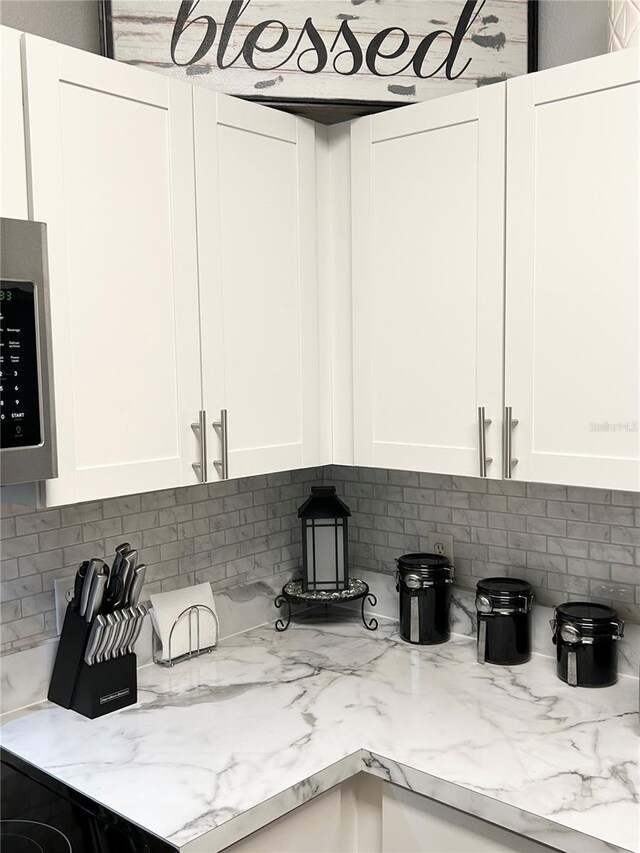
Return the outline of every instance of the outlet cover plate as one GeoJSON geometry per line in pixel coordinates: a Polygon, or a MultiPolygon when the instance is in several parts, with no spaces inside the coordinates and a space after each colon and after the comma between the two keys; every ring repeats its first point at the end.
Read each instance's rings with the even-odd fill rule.
{"type": "Polygon", "coordinates": [[[453,549],[453,536],[449,534],[430,532],[427,537],[427,543],[428,551],[446,556],[449,561],[453,564],[453,549]]]}
{"type": "Polygon", "coordinates": [[[634,603],[634,592],[632,587],[621,583],[612,582],[608,582],[594,586],[591,591],[594,596],[601,598],[617,601],[634,603]]]}
{"type": "Polygon", "coordinates": [[[68,603],[72,600],[74,592],[75,575],[69,577],[55,580],[54,583],[55,608],[56,612],[56,625],[57,635],[61,634],[63,624],[68,603]]]}

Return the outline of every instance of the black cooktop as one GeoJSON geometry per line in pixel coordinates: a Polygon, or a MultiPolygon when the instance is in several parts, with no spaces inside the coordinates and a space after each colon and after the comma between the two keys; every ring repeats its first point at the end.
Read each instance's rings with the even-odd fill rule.
{"type": "Polygon", "coordinates": [[[138,827],[85,796],[46,774],[4,749],[0,749],[0,848],[3,853],[175,853],[177,848],[138,827]]]}

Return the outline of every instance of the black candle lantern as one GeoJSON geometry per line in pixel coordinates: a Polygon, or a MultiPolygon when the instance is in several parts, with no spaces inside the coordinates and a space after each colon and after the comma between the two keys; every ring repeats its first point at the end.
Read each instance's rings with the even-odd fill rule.
{"type": "Polygon", "coordinates": [[[303,573],[303,590],[308,591],[326,591],[347,589],[349,583],[348,572],[348,518],[351,514],[349,507],[337,496],[335,487],[312,487],[312,494],[298,510],[298,516],[302,522],[303,573]]]}

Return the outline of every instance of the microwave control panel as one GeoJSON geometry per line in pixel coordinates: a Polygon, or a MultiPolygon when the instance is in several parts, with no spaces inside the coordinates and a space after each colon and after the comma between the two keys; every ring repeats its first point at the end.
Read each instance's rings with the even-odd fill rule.
{"type": "Polygon", "coordinates": [[[1,435],[0,445],[3,449],[33,447],[42,444],[36,306],[36,290],[33,282],[2,279],[0,283],[0,413],[1,435]]]}

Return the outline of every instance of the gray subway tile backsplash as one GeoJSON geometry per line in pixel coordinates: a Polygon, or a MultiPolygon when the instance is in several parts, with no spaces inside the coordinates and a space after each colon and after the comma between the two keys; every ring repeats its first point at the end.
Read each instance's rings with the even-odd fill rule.
{"type": "Polygon", "coordinates": [[[353,513],[351,557],[352,567],[392,574],[395,569],[395,558],[403,552],[402,543],[425,550],[429,531],[453,534],[457,585],[473,588],[480,577],[496,574],[518,575],[532,582],[538,602],[553,605],[577,596],[612,604],[624,619],[640,622],[640,493],[507,481],[331,465],[324,472],[324,481],[334,483],[341,494],[358,496],[358,485],[375,481],[382,485],[374,492],[376,501],[355,499],[349,502],[353,513]],[[409,535],[409,539],[384,540],[391,520],[395,531],[409,535]],[[396,486],[404,490],[399,498],[396,486]]]}
{"type": "Polygon", "coordinates": [[[149,566],[143,595],[201,582],[211,582],[215,590],[244,584],[296,569],[299,561],[296,511],[313,485],[322,482],[323,468],[301,470],[128,496],[40,511],[20,505],[2,504],[2,561],[0,569],[0,650],[6,654],[51,640],[55,635],[54,579],[72,576],[81,560],[94,556],[108,558],[118,543],[126,539],[139,550],[139,558],[149,566]]]}
{"type": "Polygon", "coordinates": [[[527,517],[524,526],[528,532],[564,537],[572,534],[568,532],[571,522],[567,522],[562,519],[534,517],[527,517]]]}
{"type": "Polygon", "coordinates": [[[523,577],[532,583],[539,602],[554,605],[572,596],[610,602],[624,619],[640,620],[640,494],[382,469],[330,466],[121,497],[36,512],[27,506],[2,504],[1,629],[1,652],[7,653],[51,640],[55,635],[53,580],[72,575],[82,558],[109,555],[123,538],[135,545],[149,569],[144,595],[204,581],[212,583],[214,590],[239,586],[280,573],[298,570],[301,556],[296,510],[313,484],[333,483],[352,509],[350,533],[352,568],[392,574],[396,557],[409,550],[425,550],[430,531],[453,535],[457,585],[472,588],[482,576],[508,574],[523,577]]]}
{"type": "Polygon", "coordinates": [[[619,525],[633,526],[635,522],[634,511],[631,507],[618,506],[596,505],[589,505],[589,519],[594,522],[619,525]]]}
{"type": "Polygon", "coordinates": [[[612,543],[628,545],[640,546],[640,527],[618,527],[614,525],[611,528],[611,535],[610,540],[612,543]]]}
{"type": "Polygon", "coordinates": [[[16,517],[15,526],[16,535],[21,535],[52,530],[61,526],[61,519],[59,510],[50,510],[52,511],[37,512],[30,515],[16,517]]]}

